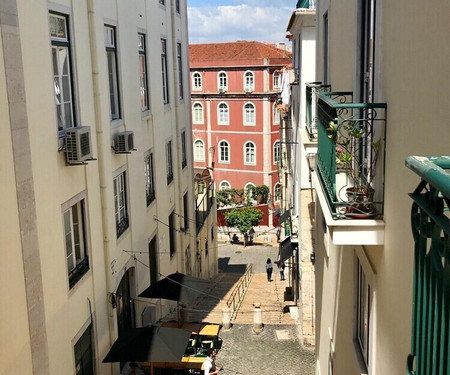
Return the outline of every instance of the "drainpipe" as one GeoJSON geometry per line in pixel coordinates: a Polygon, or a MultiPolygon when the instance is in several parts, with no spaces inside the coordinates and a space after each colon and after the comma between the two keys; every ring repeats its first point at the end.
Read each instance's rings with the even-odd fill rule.
{"type": "MultiPolygon", "coordinates": [[[[112,278],[108,267],[111,257],[110,258],[111,235],[108,224],[108,192],[107,188],[110,177],[106,172],[105,159],[110,148],[109,135],[106,140],[102,127],[103,121],[101,107],[101,92],[99,82],[99,69],[96,32],[95,27],[95,21],[94,0],[87,0],[88,14],[88,23],[89,27],[91,60],[94,96],[94,106],[96,129],[96,138],[98,157],[98,165],[100,185],[100,192],[102,215],[103,249],[104,251],[106,286],[107,291],[112,285],[112,278]]],[[[110,345],[114,340],[112,333],[115,328],[114,313],[111,306],[107,305],[110,312],[108,321],[109,327],[108,331],[110,345]]]]}

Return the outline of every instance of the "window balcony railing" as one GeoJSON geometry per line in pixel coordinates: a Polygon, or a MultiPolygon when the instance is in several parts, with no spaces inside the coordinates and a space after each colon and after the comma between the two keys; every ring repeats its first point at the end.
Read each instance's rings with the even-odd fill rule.
{"type": "Polygon", "coordinates": [[[327,92],[331,91],[331,85],[324,85],[320,82],[312,82],[310,83],[306,83],[306,96],[305,94],[306,102],[306,127],[310,140],[317,140],[317,112],[316,114],[317,104],[316,106],[317,100],[318,92],[327,92]]]}
{"type": "Polygon", "coordinates": [[[333,219],[364,219],[369,218],[378,219],[383,217],[384,183],[384,161],[386,110],[386,103],[352,103],[352,92],[319,92],[317,107],[318,121],[318,141],[317,164],[318,175],[326,197],[333,219]]]}
{"type": "Polygon", "coordinates": [[[155,199],[155,192],[153,191],[147,191],[146,194],[146,198],[147,208],[155,199]]]}
{"type": "Polygon", "coordinates": [[[415,242],[414,251],[414,265],[412,319],[411,352],[407,359],[407,374],[414,375],[450,374],[450,327],[448,318],[450,313],[450,184],[450,157],[417,157],[411,156],[406,161],[406,166],[420,176],[421,181],[415,191],[410,195],[413,201],[411,213],[411,221],[413,236],[415,242]]]}
{"type": "Polygon", "coordinates": [[[203,225],[211,210],[211,209],[215,203],[214,200],[215,196],[214,191],[214,185],[212,182],[206,189],[203,196],[200,201],[198,201],[196,208],[196,233],[198,234],[203,226],[203,225]]]}
{"type": "Polygon", "coordinates": [[[89,260],[87,256],[85,258],[78,262],[78,263],[69,273],[69,288],[71,289],[82,277],[89,269],[89,260]]]}
{"type": "Polygon", "coordinates": [[[129,219],[128,217],[124,217],[119,221],[121,222],[116,222],[116,230],[117,238],[119,238],[126,230],[129,226],[129,219]]]}
{"type": "Polygon", "coordinates": [[[168,185],[173,181],[174,175],[173,177],[173,172],[168,172],[167,175],[167,185],[168,185]]]}

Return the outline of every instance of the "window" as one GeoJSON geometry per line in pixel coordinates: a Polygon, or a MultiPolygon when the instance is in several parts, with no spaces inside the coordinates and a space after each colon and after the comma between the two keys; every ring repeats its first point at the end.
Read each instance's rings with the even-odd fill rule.
{"type": "Polygon", "coordinates": [[[225,91],[228,89],[227,78],[227,74],[224,72],[219,72],[218,75],[218,90],[221,91],[225,91]]]}
{"type": "Polygon", "coordinates": [[[156,234],[151,240],[148,245],[149,255],[149,263],[150,281],[150,285],[154,285],[158,280],[158,274],[159,276],[158,267],[157,245],[157,239],[156,234]]]}
{"type": "Polygon", "coordinates": [[[369,330],[371,295],[370,285],[368,283],[360,261],[357,258],[357,284],[356,323],[356,337],[366,366],[368,366],[369,360],[369,330]]]}
{"type": "Polygon", "coordinates": [[[73,287],[89,269],[89,262],[87,252],[87,247],[85,219],[85,200],[83,198],[63,212],[64,224],[65,247],[68,272],[69,288],[73,287]]]}
{"type": "Polygon", "coordinates": [[[118,71],[116,43],[116,31],[115,27],[105,25],[104,29],[105,39],[105,43],[107,58],[108,81],[109,87],[110,116],[111,120],[120,119],[120,103],[119,94],[118,71]]]}
{"type": "Polygon", "coordinates": [[[184,228],[184,232],[185,230],[186,232],[189,227],[189,206],[188,193],[186,192],[183,197],[183,216],[184,222],[183,221],[184,228]]]}
{"type": "Polygon", "coordinates": [[[194,72],[192,76],[192,81],[193,91],[198,91],[202,90],[202,78],[200,73],[198,72],[194,72]]]}
{"type": "Polygon", "coordinates": [[[114,189],[115,215],[116,223],[116,227],[117,239],[121,236],[129,226],[129,221],[127,204],[126,189],[126,175],[125,171],[115,177],[113,181],[114,189]]]}
{"type": "Polygon", "coordinates": [[[253,104],[251,103],[246,103],[244,106],[244,125],[255,125],[255,108],[253,104]]]}
{"type": "Polygon", "coordinates": [[[224,125],[228,125],[229,123],[229,108],[227,104],[225,103],[220,103],[218,107],[218,124],[224,125]]]}
{"type": "Polygon", "coordinates": [[[139,63],[139,68],[140,88],[141,110],[144,111],[149,109],[148,92],[147,64],[145,36],[144,34],[138,34],[138,41],[139,63]]]}
{"type": "Polygon", "coordinates": [[[273,89],[275,90],[279,90],[281,87],[281,76],[280,72],[276,71],[273,74],[273,89]]]}
{"type": "Polygon", "coordinates": [[[219,144],[220,153],[219,156],[219,162],[224,163],[228,163],[230,162],[229,151],[229,143],[226,141],[221,141],[219,144]]]}
{"type": "Polygon", "coordinates": [[[202,124],[204,123],[203,112],[203,108],[202,104],[197,102],[198,103],[194,103],[193,108],[193,123],[196,124],[202,124]]]}
{"type": "Polygon", "coordinates": [[[219,190],[226,190],[231,189],[231,186],[229,182],[224,180],[225,181],[221,181],[221,183],[219,185],[219,190]]]}
{"type": "Polygon", "coordinates": [[[275,201],[278,202],[281,200],[281,185],[278,183],[277,182],[274,188],[274,193],[275,201]]]}
{"type": "Polygon", "coordinates": [[[175,0],[175,6],[177,15],[178,14],[180,14],[180,0],[175,0]]]}
{"type": "Polygon", "coordinates": [[[273,107],[273,123],[279,125],[280,123],[280,111],[277,106],[277,103],[275,103],[273,107]]]}
{"type": "Polygon", "coordinates": [[[181,43],[177,43],[177,54],[178,74],[178,78],[179,94],[179,98],[181,101],[184,97],[183,78],[183,74],[182,55],[182,48],[181,43]]]}
{"type": "Polygon", "coordinates": [[[146,198],[147,206],[148,206],[154,201],[155,197],[155,187],[153,171],[153,153],[149,152],[145,155],[144,159],[145,169],[145,182],[146,198]]]}
{"type": "Polygon", "coordinates": [[[169,244],[170,250],[169,248],[170,253],[170,257],[173,257],[176,251],[175,244],[175,223],[174,212],[172,212],[169,216],[168,221],[170,222],[168,223],[169,229],[169,244]]]}
{"type": "Polygon", "coordinates": [[[246,204],[254,204],[258,202],[252,197],[252,195],[253,189],[256,188],[255,184],[254,184],[250,182],[244,186],[245,197],[246,199],[246,204]]]}
{"type": "Polygon", "coordinates": [[[205,256],[208,256],[209,251],[208,242],[209,241],[205,240],[205,256]]]}
{"type": "Polygon", "coordinates": [[[166,144],[166,161],[167,181],[167,185],[169,185],[173,180],[173,168],[172,149],[172,141],[168,141],[166,144]]]}
{"type": "Polygon", "coordinates": [[[159,4],[164,5],[165,5],[165,0],[159,0],[159,4]]]}
{"type": "Polygon", "coordinates": [[[255,155],[256,151],[255,144],[252,142],[246,142],[244,146],[244,164],[255,165],[256,163],[256,159],[255,155]]]}
{"type": "Polygon", "coordinates": [[[244,75],[244,91],[250,91],[250,92],[254,90],[254,76],[253,72],[247,71],[244,75]]]}
{"type": "Polygon", "coordinates": [[[184,129],[181,133],[181,151],[182,161],[181,159],[182,165],[182,169],[184,169],[187,165],[186,146],[186,133],[184,129]]]}
{"type": "Polygon", "coordinates": [[[280,145],[280,141],[276,141],[273,146],[273,163],[276,164],[280,161],[281,152],[280,145]]]}
{"type": "Polygon", "coordinates": [[[68,18],[62,15],[50,14],[49,21],[52,54],[53,74],[53,83],[55,99],[58,131],[62,131],[68,128],[75,126],[75,110],[73,98],[73,80],[71,66],[71,49],[68,28],[68,18]]]}
{"type": "Polygon", "coordinates": [[[74,346],[75,368],[75,375],[94,375],[94,360],[92,340],[92,325],[89,326],[78,340],[74,346]]]}
{"type": "Polygon", "coordinates": [[[168,104],[169,102],[168,78],[167,58],[166,41],[165,39],[161,39],[161,54],[162,76],[162,82],[163,100],[164,104],[168,104]]]}
{"type": "Polygon", "coordinates": [[[204,143],[202,140],[198,139],[194,142],[194,161],[201,162],[205,161],[204,143]]]}

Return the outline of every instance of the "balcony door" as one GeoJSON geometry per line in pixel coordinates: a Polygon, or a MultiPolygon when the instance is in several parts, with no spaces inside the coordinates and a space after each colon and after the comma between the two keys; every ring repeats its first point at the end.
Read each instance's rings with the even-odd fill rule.
{"type": "Polygon", "coordinates": [[[360,81],[361,98],[360,99],[362,103],[369,103],[373,102],[374,76],[375,37],[375,22],[376,0],[361,0],[361,58],[360,81]]]}

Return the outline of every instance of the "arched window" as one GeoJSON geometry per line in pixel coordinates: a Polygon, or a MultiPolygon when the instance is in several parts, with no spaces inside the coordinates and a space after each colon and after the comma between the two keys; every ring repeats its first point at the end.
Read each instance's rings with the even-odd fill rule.
{"type": "Polygon", "coordinates": [[[229,88],[228,87],[227,73],[222,71],[218,73],[218,90],[221,91],[225,91],[229,88]]]}
{"type": "Polygon", "coordinates": [[[254,73],[250,71],[246,71],[244,75],[244,91],[249,92],[255,91],[254,90],[254,73]]]}
{"type": "Polygon", "coordinates": [[[280,141],[275,141],[273,147],[273,163],[276,164],[281,160],[281,154],[280,141]]]}
{"type": "Polygon", "coordinates": [[[273,123],[279,125],[280,123],[280,111],[277,107],[277,103],[274,103],[273,110],[273,123]]]}
{"type": "Polygon", "coordinates": [[[197,102],[193,104],[193,123],[196,124],[202,124],[204,123],[203,112],[203,107],[201,103],[197,102]]]}
{"type": "Polygon", "coordinates": [[[229,163],[230,161],[230,156],[229,151],[230,153],[230,147],[228,142],[226,141],[221,141],[219,144],[219,162],[224,163],[229,163]]]}
{"type": "Polygon", "coordinates": [[[218,105],[218,124],[224,125],[228,125],[229,123],[229,108],[227,104],[223,102],[218,105]]]}
{"type": "Polygon", "coordinates": [[[246,142],[244,146],[244,164],[251,165],[255,165],[256,163],[256,147],[254,143],[249,141],[250,142],[246,142]]]}
{"type": "Polygon", "coordinates": [[[219,190],[226,190],[231,189],[231,185],[228,181],[224,180],[220,182],[219,186],[219,190]]]}
{"type": "Polygon", "coordinates": [[[278,183],[277,182],[274,188],[274,199],[277,203],[278,202],[281,200],[281,185],[278,183]]]}
{"type": "Polygon", "coordinates": [[[251,192],[250,190],[249,192],[249,188],[254,188],[256,187],[254,183],[248,182],[244,187],[245,196],[247,200],[248,203],[252,203],[252,204],[256,203],[255,199],[253,199],[251,192]]]}
{"type": "Polygon", "coordinates": [[[275,71],[273,74],[273,89],[275,90],[279,90],[281,87],[281,75],[279,71],[275,71]]]}
{"type": "Polygon", "coordinates": [[[204,161],[205,161],[205,154],[204,147],[204,143],[202,140],[198,139],[194,142],[194,161],[199,161],[197,162],[204,161]]]}
{"type": "Polygon", "coordinates": [[[200,73],[198,72],[194,72],[192,76],[192,85],[193,91],[198,91],[202,90],[202,77],[200,73]]]}
{"type": "Polygon", "coordinates": [[[244,109],[243,113],[244,119],[244,125],[255,125],[255,108],[254,104],[249,102],[244,105],[244,109]]]}

